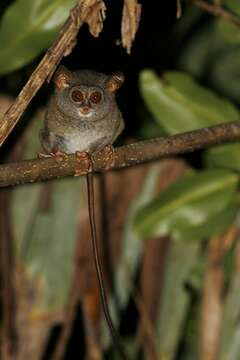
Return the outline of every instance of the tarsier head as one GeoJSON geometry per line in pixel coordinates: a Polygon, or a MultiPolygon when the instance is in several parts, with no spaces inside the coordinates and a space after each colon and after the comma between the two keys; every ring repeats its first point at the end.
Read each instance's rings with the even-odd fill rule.
{"type": "Polygon", "coordinates": [[[69,71],[66,67],[60,66],[56,72],[54,77],[55,93],[57,104],[61,111],[67,115],[77,120],[88,121],[96,121],[104,117],[111,110],[111,106],[115,103],[115,93],[121,86],[124,80],[123,74],[119,73],[115,73],[111,75],[107,75],[89,70],[82,70],[74,72],[69,71]]]}

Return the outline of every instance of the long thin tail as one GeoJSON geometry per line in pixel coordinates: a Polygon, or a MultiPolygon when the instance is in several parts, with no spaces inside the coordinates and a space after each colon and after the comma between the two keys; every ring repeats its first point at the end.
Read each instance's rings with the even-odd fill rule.
{"type": "Polygon", "coordinates": [[[119,336],[115,327],[112,321],[110,313],[104,284],[102,268],[100,260],[98,245],[97,240],[96,224],[95,220],[94,195],[94,191],[93,176],[90,172],[87,176],[87,182],[88,202],[88,206],[91,234],[92,246],[96,271],[98,280],[101,299],[104,315],[110,331],[112,339],[115,345],[118,350],[119,354],[123,360],[129,360],[126,354],[120,341],[119,336]]]}

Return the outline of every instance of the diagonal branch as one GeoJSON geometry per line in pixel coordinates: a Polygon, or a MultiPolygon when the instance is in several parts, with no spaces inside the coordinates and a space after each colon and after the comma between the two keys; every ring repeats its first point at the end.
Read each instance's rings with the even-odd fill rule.
{"type": "MultiPolygon", "coordinates": [[[[202,149],[218,144],[236,141],[240,141],[240,121],[222,124],[211,127],[167,137],[141,141],[120,147],[115,149],[115,162],[111,169],[117,169],[136,165],[170,156],[195,151],[193,150],[202,149]]],[[[33,160],[27,160],[16,163],[11,163],[0,166],[0,187],[4,187],[8,186],[47,180],[62,177],[73,176],[77,170],[85,169],[85,164],[77,161],[74,155],[70,155],[60,163],[53,158],[33,160]]],[[[100,152],[92,157],[93,163],[93,172],[105,172],[104,164],[105,164],[104,152],[100,152]]]]}
{"type": "Polygon", "coordinates": [[[234,23],[236,26],[240,27],[240,17],[237,16],[230,12],[229,12],[223,8],[216,2],[213,4],[211,4],[209,3],[204,0],[190,0],[192,3],[201,9],[217,17],[221,17],[228,21],[234,23]]]}
{"type": "Polygon", "coordinates": [[[41,61],[17,97],[15,101],[0,120],[0,147],[11,132],[26,109],[29,103],[46,80],[49,80],[61,60],[63,56],[69,55],[75,45],[78,32],[85,21],[89,24],[90,31],[94,36],[98,36],[102,28],[101,22],[97,16],[98,12],[105,12],[104,4],[94,0],[78,0],[75,6],[71,11],[70,15],[53,45],[49,48],[41,61]],[[95,17],[93,20],[93,13],[95,17]]]}

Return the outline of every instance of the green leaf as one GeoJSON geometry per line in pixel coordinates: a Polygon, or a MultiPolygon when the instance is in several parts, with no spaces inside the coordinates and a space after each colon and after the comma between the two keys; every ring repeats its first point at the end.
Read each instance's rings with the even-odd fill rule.
{"type": "Polygon", "coordinates": [[[200,305],[195,296],[191,298],[191,301],[188,307],[187,319],[186,320],[184,324],[183,338],[181,340],[181,348],[184,350],[180,352],[179,360],[190,360],[197,359],[199,356],[199,340],[200,334],[199,317],[200,305]]]}
{"type": "Polygon", "coordinates": [[[157,123],[152,121],[152,118],[148,117],[150,118],[145,118],[140,129],[137,134],[137,137],[142,140],[151,139],[154,137],[160,137],[165,135],[165,133],[157,123]]]}
{"type": "Polygon", "coordinates": [[[179,68],[192,74],[194,77],[206,79],[207,83],[209,84],[221,94],[238,103],[240,102],[239,96],[240,86],[239,54],[240,50],[238,45],[240,41],[240,28],[233,24],[221,18],[217,19],[213,19],[199,27],[197,29],[186,43],[179,55],[178,66],[179,68]]]}
{"type": "MultiPolygon", "coordinates": [[[[133,223],[135,215],[139,208],[149,202],[153,198],[156,186],[159,176],[161,173],[161,165],[157,165],[155,164],[150,167],[143,184],[139,193],[130,205],[127,216],[127,220],[124,226],[124,230],[123,234],[122,243],[121,257],[119,258],[115,276],[114,277],[115,291],[118,301],[118,307],[122,310],[126,308],[129,298],[132,293],[133,287],[130,279],[134,279],[138,270],[144,248],[143,243],[139,235],[133,230],[133,223]]],[[[109,342],[109,330],[104,320],[104,322],[101,331],[102,340],[104,345],[107,346],[109,342]]],[[[115,325],[118,325],[119,319],[116,313],[116,307],[114,307],[114,302],[111,298],[108,299],[112,317],[115,325]]]]}
{"type": "Polygon", "coordinates": [[[178,66],[180,69],[189,73],[193,76],[199,78],[205,74],[205,71],[211,68],[211,64],[215,62],[222,54],[222,50],[226,45],[222,40],[222,36],[216,30],[215,22],[211,21],[204,24],[196,30],[184,46],[182,50],[179,55],[178,66]]]}
{"type": "Polygon", "coordinates": [[[229,144],[217,146],[210,149],[206,151],[204,155],[204,159],[206,166],[211,167],[220,168],[231,169],[235,171],[240,171],[240,145],[239,143],[235,143],[233,144],[229,144]]]}
{"type": "MultiPolygon", "coordinates": [[[[31,235],[30,240],[25,248],[24,261],[31,276],[42,284],[41,292],[42,298],[42,310],[48,310],[62,308],[66,301],[70,288],[73,274],[74,254],[75,244],[77,237],[78,216],[80,203],[80,183],[79,179],[69,178],[70,179],[58,180],[51,184],[44,184],[43,190],[41,194],[43,199],[45,193],[49,192],[49,196],[50,206],[48,210],[40,210],[31,227],[31,235]]],[[[31,195],[29,187],[29,196],[31,195]]]]}
{"type": "Polygon", "coordinates": [[[208,238],[214,235],[221,234],[232,225],[236,218],[239,208],[239,203],[233,199],[228,206],[221,211],[215,215],[211,216],[203,223],[195,225],[191,225],[191,224],[183,226],[178,229],[175,229],[175,235],[174,235],[176,239],[185,240],[191,240],[195,238],[201,239],[204,238],[208,238]]]}
{"type": "MultiPolygon", "coordinates": [[[[41,192],[43,188],[43,183],[36,183],[29,185],[16,187],[13,191],[12,206],[14,226],[13,226],[15,234],[16,246],[19,254],[25,246],[24,240],[28,235],[29,231],[31,231],[31,226],[34,216],[35,216],[39,206],[39,200],[41,196],[41,192]]],[[[28,136],[27,140],[24,144],[23,153],[25,159],[31,159],[36,157],[37,152],[41,149],[38,137],[38,133],[42,125],[43,117],[43,113],[38,113],[32,120],[31,124],[31,128],[28,129],[30,135],[28,136]]]]}
{"type": "Polygon", "coordinates": [[[174,26],[174,36],[178,43],[186,38],[192,30],[192,29],[199,21],[202,16],[202,11],[197,7],[193,5],[189,4],[188,6],[184,8],[184,12],[182,14],[181,21],[176,22],[174,26]]]}
{"type": "Polygon", "coordinates": [[[23,66],[31,61],[50,45],[56,36],[60,28],[63,24],[69,14],[69,12],[75,3],[75,0],[16,0],[12,5],[8,7],[0,23],[0,41],[1,45],[0,60],[0,74],[6,74],[23,66]]]}
{"type": "Polygon", "coordinates": [[[232,216],[231,213],[227,216],[221,212],[234,205],[235,192],[239,178],[231,172],[223,170],[207,170],[189,175],[178,181],[171,186],[155,200],[151,202],[146,206],[139,210],[135,219],[135,230],[143,237],[149,237],[163,235],[170,235],[175,239],[184,240],[191,238],[192,236],[200,238],[212,235],[221,230],[223,226],[227,226],[232,216]],[[221,227],[217,219],[217,215],[221,216],[221,227]]]}
{"type": "MultiPolygon", "coordinates": [[[[217,26],[217,29],[225,41],[235,44],[239,44],[240,40],[240,29],[238,26],[231,22],[227,21],[223,18],[219,18],[216,22],[217,26]]],[[[224,6],[232,12],[237,16],[239,16],[239,21],[240,19],[240,2],[237,0],[222,0],[222,5],[224,6]]]]}
{"type": "Polygon", "coordinates": [[[161,80],[152,70],[143,70],[140,75],[140,90],[147,107],[166,132],[171,134],[183,132],[218,124],[224,122],[234,121],[239,119],[239,112],[230,102],[218,96],[209,90],[199,85],[188,75],[184,73],[175,71],[165,73],[161,80]]]}
{"type": "Polygon", "coordinates": [[[137,197],[130,206],[128,212],[127,221],[124,228],[124,232],[122,242],[122,248],[121,257],[117,269],[115,282],[116,284],[116,288],[115,290],[118,297],[118,301],[121,308],[123,308],[126,306],[129,294],[129,280],[125,280],[130,278],[134,278],[136,273],[143,249],[143,244],[139,235],[135,232],[133,228],[133,224],[136,214],[140,208],[148,203],[153,198],[156,186],[161,170],[161,165],[153,165],[149,170],[148,174],[140,191],[137,197]]]}
{"type": "Polygon", "coordinates": [[[226,19],[221,18],[217,20],[216,25],[216,29],[219,33],[224,41],[231,44],[239,44],[240,40],[240,29],[238,26],[231,22],[224,20],[226,19]]]}
{"type": "MultiPolygon", "coordinates": [[[[84,200],[83,192],[84,188],[81,180],[72,178],[62,180],[58,180],[45,183],[38,183],[29,185],[19,186],[14,189],[12,197],[12,217],[14,237],[17,251],[18,262],[31,281],[37,294],[37,302],[33,299],[31,311],[36,314],[46,312],[61,310],[65,304],[66,300],[69,295],[73,272],[75,243],[79,229],[79,209],[82,205],[84,200]]],[[[38,137],[39,128],[43,125],[37,117],[33,127],[27,131],[27,143],[24,149],[24,157],[33,157],[40,148],[38,137]]]]}
{"type": "Polygon", "coordinates": [[[210,79],[211,83],[223,94],[229,97],[237,103],[239,104],[240,102],[239,94],[240,90],[240,72],[239,63],[240,49],[238,45],[233,47],[228,47],[228,50],[221,53],[217,60],[213,65],[211,70],[210,79]]]}
{"type": "Polygon", "coordinates": [[[237,15],[239,15],[240,17],[240,4],[238,0],[222,0],[221,3],[230,10],[237,15]]]}
{"type": "Polygon", "coordinates": [[[196,264],[199,247],[200,243],[194,242],[190,243],[185,246],[181,243],[176,242],[172,242],[166,259],[163,283],[163,287],[161,291],[161,299],[158,313],[157,324],[157,331],[159,358],[171,360],[176,358],[176,355],[183,333],[184,324],[188,310],[191,298],[186,288],[185,284],[194,265],[196,264]]]}

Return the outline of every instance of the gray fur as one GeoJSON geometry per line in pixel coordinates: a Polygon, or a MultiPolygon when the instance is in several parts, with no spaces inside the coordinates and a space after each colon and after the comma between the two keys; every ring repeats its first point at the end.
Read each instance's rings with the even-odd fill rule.
{"type": "Polygon", "coordinates": [[[110,92],[106,87],[106,83],[111,76],[89,70],[82,70],[71,73],[72,77],[69,86],[60,91],[56,88],[54,93],[49,102],[45,116],[44,127],[39,134],[41,143],[45,151],[49,153],[59,151],[67,153],[73,153],[77,151],[87,151],[91,153],[99,150],[108,144],[112,144],[124,129],[124,122],[116,101],[114,92],[110,92]],[[74,88],[79,89],[86,94],[90,94],[94,91],[99,91],[102,95],[102,101],[98,104],[93,104],[86,100],[87,104],[91,111],[88,117],[82,116],[79,110],[81,106],[73,101],[70,96],[70,91],[74,88]]]}

